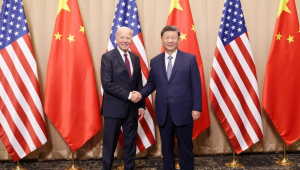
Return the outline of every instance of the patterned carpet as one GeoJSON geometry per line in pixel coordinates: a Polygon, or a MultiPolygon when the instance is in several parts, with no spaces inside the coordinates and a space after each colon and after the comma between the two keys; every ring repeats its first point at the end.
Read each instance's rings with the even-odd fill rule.
{"type": "MultiPolygon", "coordinates": [[[[236,170],[242,169],[257,170],[277,170],[281,169],[300,170],[300,153],[291,153],[287,154],[287,158],[295,164],[291,166],[283,166],[275,164],[275,160],[276,161],[282,158],[282,153],[277,154],[273,153],[271,154],[251,154],[239,155],[237,159],[239,162],[244,164],[244,168],[234,168],[236,170]]],[[[227,168],[224,164],[232,160],[232,155],[214,155],[210,156],[205,156],[195,157],[195,170],[209,170],[211,169],[216,170],[233,169],[233,168],[227,168]]],[[[63,170],[67,168],[71,163],[71,161],[64,161],[45,161],[41,162],[31,161],[20,161],[20,165],[24,168],[28,170],[63,170]]],[[[146,159],[136,159],[136,169],[141,170],[162,170],[163,168],[162,158],[155,158],[151,159],[150,158],[146,159]]],[[[102,160],[81,160],[74,163],[84,170],[100,170],[102,166],[102,160]]],[[[16,163],[9,161],[0,161],[0,170],[12,170],[16,165],[16,163]]],[[[114,159],[113,169],[115,169],[123,163],[122,159],[114,159]]]]}

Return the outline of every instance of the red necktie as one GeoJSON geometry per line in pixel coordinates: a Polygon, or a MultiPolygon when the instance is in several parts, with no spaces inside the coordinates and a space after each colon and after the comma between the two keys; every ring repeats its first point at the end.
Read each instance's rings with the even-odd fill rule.
{"type": "Polygon", "coordinates": [[[131,72],[130,65],[129,61],[127,57],[127,54],[124,54],[125,60],[125,64],[127,68],[129,76],[130,76],[130,80],[132,77],[131,76],[131,72]]]}

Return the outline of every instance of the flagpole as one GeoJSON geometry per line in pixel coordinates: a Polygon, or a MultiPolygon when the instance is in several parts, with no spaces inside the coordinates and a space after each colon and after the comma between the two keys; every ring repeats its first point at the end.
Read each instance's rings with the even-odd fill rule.
{"type": "Polygon", "coordinates": [[[74,153],[72,150],[72,164],[65,170],[83,170],[79,167],[77,166],[79,165],[75,165],[74,160],[74,153]]]}
{"type": "Polygon", "coordinates": [[[289,161],[286,157],[286,145],[284,141],[283,143],[283,158],[281,160],[277,161],[275,161],[276,164],[285,166],[289,166],[295,164],[293,162],[289,161]]]}
{"type": "Polygon", "coordinates": [[[226,163],[224,164],[228,167],[238,168],[236,167],[243,167],[243,164],[239,163],[238,162],[236,159],[236,155],[234,150],[233,153],[233,158],[231,162],[226,163]]]}
{"type": "Polygon", "coordinates": [[[19,161],[17,161],[17,166],[13,169],[16,170],[27,170],[25,169],[19,165],[19,161]]]}

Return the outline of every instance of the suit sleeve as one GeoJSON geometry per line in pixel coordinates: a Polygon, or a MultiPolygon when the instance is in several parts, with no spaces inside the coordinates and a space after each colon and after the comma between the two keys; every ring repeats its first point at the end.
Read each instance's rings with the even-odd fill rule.
{"type": "Polygon", "coordinates": [[[151,63],[153,63],[151,59],[150,64],[151,69],[150,70],[148,79],[146,85],[144,86],[140,92],[141,94],[143,99],[144,99],[150,95],[155,89],[156,91],[156,87],[154,73],[152,69],[153,68],[152,66],[153,64],[151,63]]]}
{"type": "Polygon", "coordinates": [[[105,92],[109,93],[109,94],[114,96],[120,99],[120,100],[127,101],[130,92],[117,85],[113,82],[113,73],[112,60],[110,56],[106,53],[104,54],[103,55],[101,61],[101,80],[102,86],[105,92]]]}
{"type": "MultiPolygon", "coordinates": [[[[139,57],[138,56],[134,57],[138,59],[139,67],[139,73],[138,80],[137,91],[139,91],[143,88],[142,77],[141,69],[140,64],[139,57]]],[[[139,108],[141,108],[145,109],[145,99],[143,98],[138,102],[139,108]]]]}
{"type": "Polygon", "coordinates": [[[202,93],[201,82],[200,75],[197,62],[195,57],[194,55],[191,61],[191,79],[192,93],[193,103],[192,110],[200,111],[201,113],[202,109],[202,93]]]}

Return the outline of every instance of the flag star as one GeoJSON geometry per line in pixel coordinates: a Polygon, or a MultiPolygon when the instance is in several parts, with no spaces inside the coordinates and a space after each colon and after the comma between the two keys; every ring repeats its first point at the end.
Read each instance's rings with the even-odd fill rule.
{"type": "Polygon", "coordinates": [[[67,3],[68,0],[60,0],[59,3],[58,10],[57,11],[57,15],[63,10],[70,12],[71,12],[71,11],[67,3]]]}
{"type": "Polygon", "coordinates": [[[114,40],[114,43],[117,44],[116,40],[114,40]]]}
{"type": "Polygon", "coordinates": [[[10,30],[9,28],[8,33],[11,34],[12,32],[11,28],[10,30]]]}
{"type": "Polygon", "coordinates": [[[11,26],[15,23],[11,21],[10,24],[11,26]]]}
{"type": "Polygon", "coordinates": [[[196,26],[192,25],[192,29],[191,30],[195,32],[195,27],[196,26]]]}
{"type": "Polygon", "coordinates": [[[118,11],[118,8],[116,8],[115,11],[118,11]]]}
{"type": "Polygon", "coordinates": [[[113,21],[112,26],[114,26],[114,22],[113,21]]]}
{"type": "Polygon", "coordinates": [[[114,14],[114,20],[116,16],[114,14]]]}
{"type": "Polygon", "coordinates": [[[19,28],[20,26],[20,24],[18,24],[17,23],[16,28],[19,28]]]}
{"type": "Polygon", "coordinates": [[[140,29],[140,25],[136,26],[139,28],[137,29],[140,29]]]}
{"type": "Polygon", "coordinates": [[[120,18],[117,20],[122,21],[122,17],[118,17],[120,18]]]}
{"type": "Polygon", "coordinates": [[[181,31],[180,39],[181,37],[181,41],[186,40],[186,35],[188,34],[183,34],[181,31]]]}
{"type": "Polygon", "coordinates": [[[68,38],[67,38],[69,41],[70,44],[72,41],[76,41],[74,39],[75,35],[72,36],[70,33],[68,38]]]}
{"type": "Polygon", "coordinates": [[[23,6],[23,2],[20,2],[22,6],[23,6]]]}
{"type": "Polygon", "coordinates": [[[222,14],[222,18],[224,18],[224,14],[222,14]]]}
{"type": "Polygon", "coordinates": [[[124,10],[120,10],[120,13],[123,14],[124,10]]]}
{"type": "Polygon", "coordinates": [[[235,19],[234,17],[233,22],[236,22],[236,18],[235,19]]]}
{"type": "Polygon", "coordinates": [[[135,19],[136,17],[136,15],[133,15],[132,18],[135,19]]]}
{"type": "Polygon", "coordinates": [[[18,32],[15,32],[14,35],[17,36],[18,36],[18,32]]]}
{"type": "Polygon", "coordinates": [[[131,25],[132,26],[136,25],[132,22],[131,25]]]}
{"type": "Polygon", "coordinates": [[[2,34],[0,34],[0,39],[4,38],[4,35],[2,34]]]}
{"type": "Polygon", "coordinates": [[[12,38],[8,36],[6,39],[8,40],[6,41],[10,41],[11,39],[12,38]]]}
{"type": "Polygon", "coordinates": [[[22,13],[23,13],[23,9],[20,9],[19,12],[22,13]]]}
{"type": "Polygon", "coordinates": [[[237,32],[241,32],[241,28],[236,29],[239,31],[237,32]]]}
{"type": "Polygon", "coordinates": [[[225,33],[226,36],[228,33],[227,29],[224,33],[225,33]]]}
{"type": "Polygon", "coordinates": [[[126,23],[124,24],[128,24],[128,20],[124,21],[126,23]]]}
{"type": "Polygon", "coordinates": [[[4,31],[5,29],[4,25],[3,27],[2,25],[1,30],[4,31]]]}
{"type": "Polygon", "coordinates": [[[220,24],[223,25],[223,21],[222,20],[220,24]]]}
{"type": "Polygon", "coordinates": [[[281,39],[282,35],[280,35],[280,31],[276,36],[276,40],[280,40],[281,42],[281,39]]]}
{"type": "Polygon", "coordinates": [[[125,6],[125,3],[123,1],[122,6],[125,6]]]}
{"type": "Polygon", "coordinates": [[[27,19],[25,19],[24,22],[27,23],[27,19]]]}
{"type": "Polygon", "coordinates": [[[5,11],[5,15],[8,15],[10,13],[7,11],[5,11]]]}
{"type": "Polygon", "coordinates": [[[4,18],[2,21],[5,23],[7,23],[7,20],[4,18]]]}
{"type": "Polygon", "coordinates": [[[240,6],[237,4],[236,3],[235,8],[238,8],[240,6]]]}
{"type": "Polygon", "coordinates": [[[27,27],[24,26],[22,29],[25,31],[26,31],[27,27]]]}
{"type": "Polygon", "coordinates": [[[18,1],[18,0],[14,0],[16,4],[18,1]]]}
{"type": "Polygon", "coordinates": [[[6,7],[9,8],[10,8],[10,4],[7,4],[6,7]]]}
{"type": "Polygon", "coordinates": [[[11,17],[14,18],[15,18],[15,14],[12,14],[11,17]]]}
{"type": "Polygon", "coordinates": [[[230,16],[225,17],[228,19],[226,20],[230,20],[230,16]]]}
{"type": "Polygon", "coordinates": [[[127,12],[126,15],[128,18],[130,15],[130,13],[127,12]]]}
{"type": "Polygon", "coordinates": [[[234,15],[237,15],[237,11],[236,12],[235,10],[234,15]]]}
{"type": "Polygon", "coordinates": [[[229,23],[226,23],[226,27],[229,27],[229,23]]]}
{"type": "Polygon", "coordinates": [[[19,22],[22,18],[20,15],[18,18],[18,20],[19,22]]]}
{"type": "Polygon", "coordinates": [[[290,42],[288,43],[294,42],[293,37],[294,39],[294,36],[290,36],[290,34],[288,39],[286,39],[290,42]]]}
{"type": "Polygon", "coordinates": [[[243,16],[243,14],[240,14],[241,19],[243,16]]]}
{"type": "Polygon", "coordinates": [[[117,27],[118,28],[122,27],[118,24],[117,27]]]}
{"type": "Polygon", "coordinates": [[[14,5],[13,10],[16,10],[18,8],[15,6],[14,5]]]}
{"type": "Polygon", "coordinates": [[[2,46],[3,42],[0,42],[0,46],[2,46]]]}
{"type": "Polygon", "coordinates": [[[129,5],[126,7],[129,9],[131,9],[131,6],[129,5]]]}
{"type": "Polygon", "coordinates": [[[288,13],[291,13],[287,5],[287,2],[288,4],[289,0],[281,0],[280,2],[280,6],[278,12],[278,18],[284,10],[286,12],[288,13]]]}
{"type": "Polygon", "coordinates": [[[225,38],[222,40],[225,42],[228,40],[225,38]]]}
{"type": "Polygon", "coordinates": [[[234,37],[234,33],[229,34],[232,36],[230,37],[234,37]]]}
{"type": "Polygon", "coordinates": [[[232,9],[231,10],[229,7],[228,12],[231,13],[232,9]]]}
{"type": "Polygon", "coordinates": [[[226,10],[226,7],[223,7],[223,11],[226,10]]]}
{"type": "Polygon", "coordinates": [[[135,6],[134,11],[137,11],[137,8],[135,6]]]}
{"type": "Polygon", "coordinates": [[[84,35],[85,30],[84,26],[80,26],[80,28],[79,32],[82,32],[84,35]]]}
{"type": "Polygon", "coordinates": [[[232,28],[233,31],[235,28],[234,24],[231,28],[232,28]]]}
{"type": "Polygon", "coordinates": [[[233,2],[231,1],[229,2],[230,6],[233,5],[233,2]]]}
{"type": "Polygon", "coordinates": [[[61,36],[62,36],[59,32],[56,34],[54,34],[55,38],[55,40],[61,40],[61,36]]]}
{"type": "Polygon", "coordinates": [[[219,32],[222,32],[222,29],[220,27],[219,32]]]}
{"type": "Polygon", "coordinates": [[[243,21],[239,21],[240,26],[242,23],[243,25],[243,21]]]}

